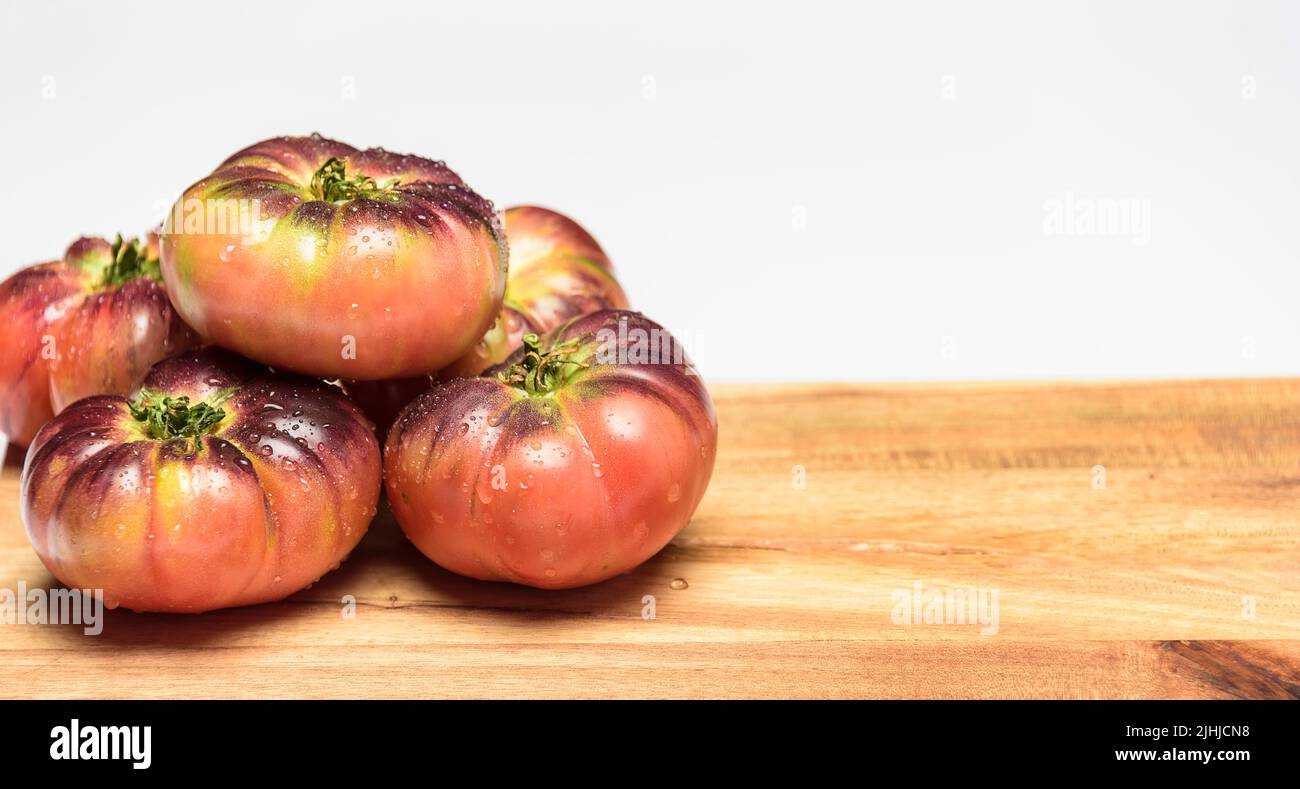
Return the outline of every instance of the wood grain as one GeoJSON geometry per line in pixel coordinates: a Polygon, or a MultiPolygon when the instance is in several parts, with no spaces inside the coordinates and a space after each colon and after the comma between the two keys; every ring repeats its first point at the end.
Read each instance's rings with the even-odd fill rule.
{"type": "MultiPolygon", "coordinates": [[[[103,635],[88,638],[75,626],[0,625],[0,697],[1055,697],[1300,698],[1300,382],[1286,379],[1155,383],[715,386],[722,444],[713,483],[692,524],[660,555],[629,575],[586,589],[555,593],[463,580],[422,559],[385,515],[341,569],[284,603],[188,617],[108,612],[103,635]],[[895,598],[919,582],[927,589],[997,590],[998,632],[981,636],[979,624],[895,624],[895,598]],[[654,620],[642,619],[644,595],[656,597],[654,620]],[[344,594],[357,600],[355,619],[342,616],[344,594]]],[[[0,587],[54,584],[27,544],[19,521],[17,474],[11,465],[0,479],[0,587]]]]}

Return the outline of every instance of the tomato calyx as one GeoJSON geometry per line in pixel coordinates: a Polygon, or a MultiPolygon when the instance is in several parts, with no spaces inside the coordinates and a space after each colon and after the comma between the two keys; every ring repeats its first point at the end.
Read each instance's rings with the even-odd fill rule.
{"type": "Polygon", "coordinates": [[[390,196],[393,189],[401,182],[395,179],[381,185],[369,176],[361,175],[347,176],[345,161],[337,157],[331,157],[313,176],[311,182],[311,190],[317,199],[336,204],[359,198],[377,199],[390,196]]]}
{"type": "Polygon", "coordinates": [[[226,412],[212,404],[221,404],[233,391],[224,389],[212,398],[212,403],[204,402],[191,405],[189,396],[169,396],[143,388],[137,402],[128,402],[128,407],[133,418],[144,425],[143,430],[148,437],[155,440],[192,439],[195,452],[202,448],[202,437],[215,432],[215,427],[226,417],[226,412]]]}
{"type": "Polygon", "coordinates": [[[523,391],[530,396],[543,396],[558,390],[573,373],[575,368],[587,368],[588,364],[571,358],[580,338],[571,338],[555,345],[546,353],[542,353],[540,337],[535,333],[527,333],[522,338],[524,354],[520,360],[498,374],[498,380],[523,391]]]}
{"type": "Polygon", "coordinates": [[[100,289],[108,289],[117,287],[138,278],[148,278],[162,282],[162,277],[159,259],[148,255],[146,248],[141,245],[137,239],[126,241],[118,233],[111,247],[111,260],[105,268],[100,281],[100,289]]]}

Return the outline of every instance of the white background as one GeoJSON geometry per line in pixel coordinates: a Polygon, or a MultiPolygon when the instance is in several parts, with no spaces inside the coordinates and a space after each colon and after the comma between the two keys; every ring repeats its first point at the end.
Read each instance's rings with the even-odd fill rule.
{"type": "Polygon", "coordinates": [[[529,201],[564,210],[588,227],[611,254],[634,305],[685,338],[709,380],[1079,378],[1270,375],[1300,373],[1300,12],[1296,3],[1219,2],[760,4],[576,4],[548,10],[540,3],[263,2],[27,4],[0,10],[1,273],[56,255],[79,233],[144,232],[168,203],[232,152],[263,137],[316,131],[352,143],[441,158],[499,207],[529,201]],[[1150,209],[1149,238],[1046,233],[1047,212],[1071,196],[1077,201],[1131,200],[1150,209]]]}

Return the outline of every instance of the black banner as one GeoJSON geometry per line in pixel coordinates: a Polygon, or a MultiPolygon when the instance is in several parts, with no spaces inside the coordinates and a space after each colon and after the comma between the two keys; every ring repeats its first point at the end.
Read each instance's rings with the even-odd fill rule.
{"type": "Polygon", "coordinates": [[[511,702],[357,701],[43,702],[3,702],[2,740],[10,769],[20,766],[48,776],[111,772],[128,779],[161,773],[211,776],[284,770],[297,776],[338,774],[339,770],[416,769],[433,765],[490,764],[494,773],[533,763],[555,765],[595,757],[634,760],[637,770],[677,769],[710,756],[730,759],[737,771],[782,763],[837,763],[859,772],[872,765],[920,767],[926,771],[979,769],[1010,776],[1049,767],[1066,772],[1166,775],[1229,775],[1256,768],[1284,769],[1294,760],[1298,707],[1285,702],[892,702],[511,702]]]}

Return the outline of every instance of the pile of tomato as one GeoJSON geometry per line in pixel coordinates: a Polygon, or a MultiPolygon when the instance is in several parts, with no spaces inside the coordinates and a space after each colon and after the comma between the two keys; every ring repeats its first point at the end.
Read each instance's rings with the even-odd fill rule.
{"type": "Polygon", "coordinates": [[[23,523],[36,553],[61,583],[103,593],[107,604],[145,611],[195,612],[283,599],[337,567],[365,535],[383,494],[402,529],[420,551],[446,569],[469,577],[557,589],[595,583],[631,570],[663,548],[689,522],[707,487],[716,455],[717,419],[707,389],[671,333],[631,310],[607,255],[585,229],[560,213],[528,205],[499,212],[441,161],[352,146],[314,135],[268,139],[237,152],[180,195],[159,233],[137,240],[82,238],[59,259],[20,270],[0,286],[0,431],[27,450],[21,479],[23,523]]]}

